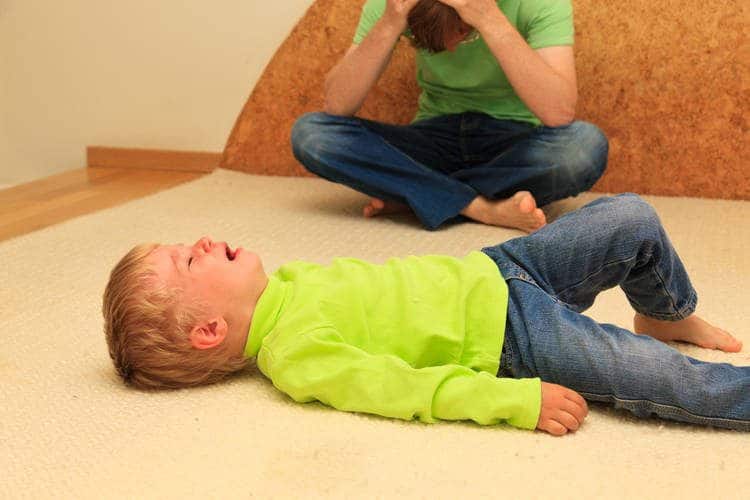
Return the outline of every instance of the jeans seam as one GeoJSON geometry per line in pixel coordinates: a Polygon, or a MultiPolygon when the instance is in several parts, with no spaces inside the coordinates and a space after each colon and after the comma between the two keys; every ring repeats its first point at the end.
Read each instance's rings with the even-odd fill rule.
{"type": "MultiPolygon", "coordinates": [[[[677,303],[675,299],[668,289],[663,278],[657,268],[651,269],[665,293],[669,299],[673,312],[672,314],[655,313],[650,311],[644,311],[634,306],[635,310],[643,315],[657,319],[674,320],[684,319],[693,313],[695,306],[695,292],[692,290],[690,296],[682,308],[678,308],[677,303]]],[[[564,296],[566,292],[581,285],[603,269],[612,265],[618,265],[636,259],[636,256],[625,259],[608,262],[602,265],[597,272],[592,272],[582,279],[558,292],[556,295],[560,296],[564,296]]],[[[623,290],[632,306],[634,303],[628,293],[623,290]]],[[[560,302],[573,307],[575,306],[560,298],[560,302]]]]}
{"type": "Polygon", "coordinates": [[[545,294],[556,303],[564,306],[569,309],[574,310],[572,306],[559,298],[555,295],[550,293],[541,286],[532,277],[528,276],[503,276],[507,281],[512,280],[516,280],[521,281],[535,287],[541,291],[545,294]]]}
{"type": "Polygon", "coordinates": [[[585,277],[577,282],[569,286],[562,290],[561,289],[560,295],[567,291],[580,285],[588,280],[603,269],[612,265],[617,264],[622,264],[622,263],[634,260],[637,257],[630,257],[630,258],[613,261],[608,262],[602,265],[597,272],[593,272],[589,274],[585,277]]]}
{"type": "MultiPolygon", "coordinates": [[[[691,291],[690,295],[686,301],[685,305],[681,309],[674,308],[676,313],[670,314],[656,313],[649,311],[645,311],[640,308],[633,307],[637,312],[645,316],[659,320],[668,321],[678,321],[686,318],[693,314],[697,301],[697,294],[693,291],[691,291]]],[[[633,306],[633,302],[627,294],[626,295],[633,306]]]]}
{"type": "MultiPolygon", "coordinates": [[[[682,310],[678,308],[675,299],[669,291],[667,287],[663,278],[656,267],[651,270],[656,276],[663,289],[664,289],[672,304],[672,309],[676,312],[672,315],[678,319],[684,319],[682,312],[682,310]]],[[[651,255],[649,259],[653,256],[651,255]]]]}
{"type": "MultiPolygon", "coordinates": [[[[630,258],[608,262],[602,265],[597,272],[590,273],[582,279],[575,283],[571,285],[566,287],[554,295],[557,296],[562,296],[570,290],[575,288],[581,285],[591,278],[596,274],[605,268],[614,265],[618,265],[635,259],[635,257],[630,257],[630,258]]],[[[560,299],[560,303],[561,302],[569,306],[573,307],[575,306],[562,299],[560,299]]]]}
{"type": "Polygon", "coordinates": [[[595,394],[582,391],[578,391],[584,398],[600,402],[606,402],[619,403],[621,407],[629,411],[633,411],[635,405],[639,403],[646,403],[653,408],[658,408],[662,413],[655,412],[660,416],[665,415],[669,415],[673,417],[684,417],[682,421],[694,424],[708,425],[722,423],[724,428],[741,429],[750,430],[750,420],[739,419],[720,417],[713,417],[696,414],[678,406],[668,405],[652,401],[648,399],[622,399],[610,394],[595,394]]]}

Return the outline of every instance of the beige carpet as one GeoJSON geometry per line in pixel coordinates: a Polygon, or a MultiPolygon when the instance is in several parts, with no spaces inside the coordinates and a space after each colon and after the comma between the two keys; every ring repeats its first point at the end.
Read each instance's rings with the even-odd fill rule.
{"type": "MultiPolygon", "coordinates": [[[[530,498],[746,498],[750,489],[750,435],[635,418],[606,408],[595,407],[579,433],[561,438],[503,427],[486,428],[466,423],[419,424],[338,412],[317,404],[296,405],[253,371],[220,385],[192,390],[152,394],[126,389],[114,378],[101,331],[100,298],[110,267],[136,241],[192,242],[204,233],[258,250],[270,271],[286,260],[302,258],[323,262],[342,254],[382,261],[392,255],[431,253],[461,254],[518,235],[513,231],[470,224],[455,225],[434,233],[421,230],[411,218],[364,220],[357,215],[365,197],[318,179],[257,177],[221,170],[205,178],[135,202],[87,216],[0,244],[0,302],[3,330],[0,345],[0,498],[111,498],[130,497],[289,498],[312,497],[345,498],[460,498],[483,497],[530,498]]],[[[658,209],[701,294],[699,313],[736,333],[747,345],[741,354],[729,355],[681,346],[682,350],[703,359],[750,365],[750,332],[747,299],[750,286],[750,202],[647,197],[658,209]]],[[[628,326],[632,314],[620,291],[604,293],[590,313],[597,319],[628,326]]],[[[592,195],[558,204],[552,212],[571,209],[592,195]]]]}

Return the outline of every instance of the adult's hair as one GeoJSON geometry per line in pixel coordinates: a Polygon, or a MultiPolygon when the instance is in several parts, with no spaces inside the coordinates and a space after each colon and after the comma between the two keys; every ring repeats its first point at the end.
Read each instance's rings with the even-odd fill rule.
{"type": "Polygon", "coordinates": [[[407,22],[412,35],[412,42],[415,47],[435,53],[446,49],[445,42],[446,35],[452,34],[459,30],[463,23],[455,9],[436,0],[420,0],[412,9],[408,16],[407,22]]]}
{"type": "Polygon", "coordinates": [[[149,264],[148,257],[158,244],[143,244],[135,247],[125,255],[113,269],[103,296],[102,312],[104,319],[104,331],[110,355],[118,374],[126,384],[143,389],[172,388],[188,387],[216,382],[231,373],[242,369],[246,364],[245,358],[230,355],[225,342],[213,349],[200,350],[193,347],[189,340],[189,334],[197,322],[201,308],[199,304],[180,304],[182,291],[161,281],[149,264]]]}

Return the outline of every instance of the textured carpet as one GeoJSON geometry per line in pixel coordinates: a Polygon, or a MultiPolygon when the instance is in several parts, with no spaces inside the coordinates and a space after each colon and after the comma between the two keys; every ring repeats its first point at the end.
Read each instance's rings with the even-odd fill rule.
{"type": "MultiPolygon", "coordinates": [[[[650,497],[673,498],[746,498],[750,483],[750,435],[635,418],[597,405],[578,434],[560,438],[504,427],[483,427],[467,423],[420,424],[338,412],[318,404],[296,405],[254,370],[215,386],[175,392],[145,393],[125,388],[114,378],[101,330],[100,299],[109,269],[136,241],[192,242],[204,233],[258,250],[270,272],[286,260],[302,258],[322,262],[344,255],[382,261],[392,255],[443,253],[457,255],[519,235],[514,231],[469,224],[454,225],[433,233],[422,231],[410,217],[364,220],[358,215],[364,196],[317,179],[259,177],[221,170],[201,179],[153,196],[73,220],[0,244],[0,304],[4,328],[0,350],[0,498],[240,497],[309,497],[354,498],[372,497],[451,498],[502,496],[513,498],[650,497]]],[[[648,197],[658,210],[701,295],[699,313],[735,333],[747,344],[742,353],[731,355],[679,345],[680,350],[706,360],[750,364],[750,336],[746,303],[750,281],[750,202],[648,197]]],[[[596,319],[628,326],[633,315],[619,290],[603,294],[590,312],[596,319]]],[[[555,205],[550,214],[574,208],[593,196],[587,195],[555,205]]]]}

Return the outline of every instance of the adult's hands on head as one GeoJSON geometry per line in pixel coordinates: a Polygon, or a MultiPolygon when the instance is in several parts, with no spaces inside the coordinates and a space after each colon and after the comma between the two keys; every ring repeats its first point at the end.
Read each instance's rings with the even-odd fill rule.
{"type": "Polygon", "coordinates": [[[410,12],[419,0],[387,0],[385,11],[381,19],[399,29],[399,32],[403,32],[406,29],[408,16],[410,12]]]}
{"type": "Polygon", "coordinates": [[[497,23],[495,20],[497,15],[504,16],[498,7],[495,0],[437,0],[450,7],[454,8],[462,20],[467,24],[482,32],[485,26],[491,26],[497,23]]]}

